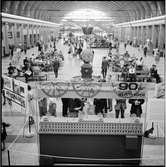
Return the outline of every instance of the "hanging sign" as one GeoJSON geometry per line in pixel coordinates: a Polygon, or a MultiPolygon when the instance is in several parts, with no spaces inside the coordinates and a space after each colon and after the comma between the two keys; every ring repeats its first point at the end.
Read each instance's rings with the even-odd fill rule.
{"type": "Polygon", "coordinates": [[[136,98],[140,99],[141,98],[145,98],[146,96],[146,89],[145,84],[133,82],[123,82],[119,83],[112,83],[112,86],[114,91],[118,97],[123,98],[136,98]]]}

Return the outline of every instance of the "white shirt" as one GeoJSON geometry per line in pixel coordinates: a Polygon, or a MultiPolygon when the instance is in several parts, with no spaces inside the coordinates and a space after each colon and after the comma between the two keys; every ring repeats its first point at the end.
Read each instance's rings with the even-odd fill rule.
{"type": "Polygon", "coordinates": [[[130,68],[129,71],[130,74],[134,74],[135,72],[135,68],[130,68]]]}

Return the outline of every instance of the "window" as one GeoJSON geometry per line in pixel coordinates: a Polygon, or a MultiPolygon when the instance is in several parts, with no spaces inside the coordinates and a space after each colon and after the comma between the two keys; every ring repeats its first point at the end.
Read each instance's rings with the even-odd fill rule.
{"type": "Polygon", "coordinates": [[[16,35],[17,38],[20,38],[20,32],[17,32],[16,35]]]}

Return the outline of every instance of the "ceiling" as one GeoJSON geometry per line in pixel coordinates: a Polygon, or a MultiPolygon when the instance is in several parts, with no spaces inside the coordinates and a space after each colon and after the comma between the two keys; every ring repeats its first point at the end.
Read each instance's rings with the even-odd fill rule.
{"type": "MultiPolygon", "coordinates": [[[[109,28],[109,27],[112,23],[115,24],[124,22],[131,21],[148,18],[163,15],[165,14],[165,1],[17,1],[11,0],[13,1],[2,1],[2,12],[13,14],[21,16],[29,17],[37,19],[49,21],[59,23],[61,23],[61,20],[69,13],[73,11],[85,8],[88,8],[98,10],[105,13],[107,16],[111,17],[113,21],[105,23],[106,22],[100,23],[102,22],[94,22],[91,24],[104,28],[109,28]]],[[[66,24],[70,25],[74,25],[75,23],[69,20],[66,24]]],[[[77,22],[77,25],[81,25],[82,23],[77,22]]]]}

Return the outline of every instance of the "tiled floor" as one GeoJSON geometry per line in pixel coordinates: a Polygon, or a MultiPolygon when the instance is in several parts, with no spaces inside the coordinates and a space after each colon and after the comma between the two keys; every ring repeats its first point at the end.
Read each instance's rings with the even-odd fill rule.
{"type": "MultiPolygon", "coordinates": [[[[25,111],[20,111],[19,106],[13,105],[11,109],[8,105],[2,106],[2,112],[3,120],[10,123],[11,125],[7,130],[8,134],[6,146],[8,148],[10,145],[10,160],[11,165],[38,165],[38,156],[37,137],[33,126],[32,130],[35,134],[33,138],[29,138],[23,137],[23,132],[22,128],[24,124],[25,118],[25,111]],[[19,133],[17,141],[11,145],[12,142],[19,133]]],[[[150,97],[148,101],[148,107],[147,105],[148,110],[147,114],[148,120],[148,127],[152,126],[151,125],[151,121],[155,123],[155,127],[154,134],[159,138],[153,139],[148,139],[144,142],[143,151],[143,155],[142,165],[164,165],[164,122],[164,99],[157,99],[153,97],[154,91],[152,89],[150,97]]],[[[65,56],[65,60],[63,65],[60,69],[58,79],[69,80],[74,76],[80,75],[80,67],[82,63],[78,57],[74,58],[68,55],[68,47],[62,45],[60,41],[57,45],[57,48],[62,50],[62,52],[65,56]]],[[[94,49],[95,54],[93,63],[93,67],[94,75],[101,75],[101,60],[104,55],[107,55],[108,51],[107,49],[94,49]]],[[[139,52],[138,49],[129,46],[127,49],[131,55],[136,54],[134,55],[143,56],[143,51],[139,52]]],[[[165,59],[161,58],[159,63],[157,66],[159,72],[161,76],[164,76],[164,63],[165,59]]],[[[7,72],[7,67],[9,63],[9,58],[2,58],[2,73],[7,72]]],[[[148,55],[145,59],[145,64],[149,67],[154,63],[154,59],[152,55],[148,55]]],[[[7,152],[6,150],[2,152],[2,165],[8,165],[7,152]]],[[[50,72],[47,80],[54,80],[54,72],[50,72]]],[[[124,53],[124,49],[122,43],[120,46],[120,53],[124,53]]],[[[125,110],[126,118],[129,114],[129,110],[125,110]]],[[[115,117],[115,113],[111,111],[112,117],[115,117]]],[[[25,128],[25,134],[27,134],[27,128],[25,128]]],[[[29,84],[33,85],[35,83],[31,82],[29,84]]],[[[58,107],[61,108],[60,104],[58,107]]]]}

